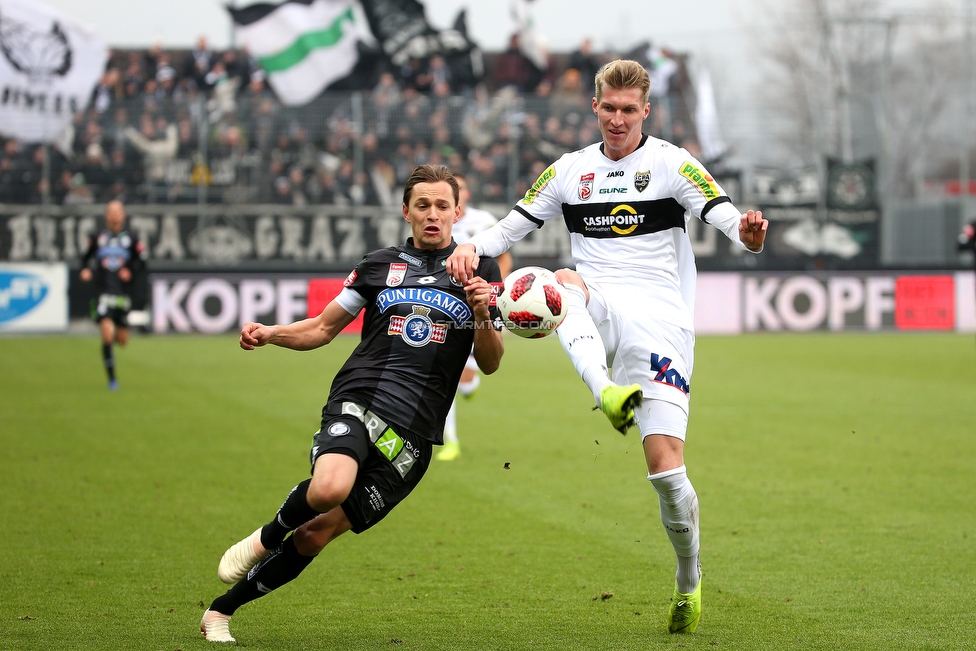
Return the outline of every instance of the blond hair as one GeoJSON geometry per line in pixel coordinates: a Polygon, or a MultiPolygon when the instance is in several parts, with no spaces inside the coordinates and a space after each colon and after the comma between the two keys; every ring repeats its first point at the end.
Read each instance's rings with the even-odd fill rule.
{"type": "Polygon", "coordinates": [[[647,104],[649,95],[650,83],[649,76],[645,68],[637,61],[617,59],[602,66],[595,76],[595,91],[597,102],[601,102],[604,88],[620,89],[637,88],[641,91],[642,104],[647,104]]]}

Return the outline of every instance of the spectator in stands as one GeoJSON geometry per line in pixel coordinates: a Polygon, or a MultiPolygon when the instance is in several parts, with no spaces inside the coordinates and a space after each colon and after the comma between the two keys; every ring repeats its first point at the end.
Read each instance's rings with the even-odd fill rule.
{"type": "Polygon", "coordinates": [[[585,97],[582,91],[581,74],[576,68],[569,68],[560,76],[549,104],[551,115],[563,122],[569,114],[576,114],[578,125],[581,121],[583,116],[592,111],[589,99],[585,97]]]}
{"type": "Polygon", "coordinates": [[[595,76],[601,65],[599,59],[593,54],[591,41],[588,37],[583,40],[578,49],[571,53],[568,62],[568,67],[578,71],[582,81],[580,88],[580,92],[588,96],[595,76]]]}
{"type": "Polygon", "coordinates": [[[493,74],[494,81],[498,89],[508,86],[512,86],[520,92],[532,92],[541,78],[540,72],[534,65],[520,50],[519,37],[516,33],[511,35],[508,49],[497,56],[493,74]]]}
{"type": "Polygon", "coordinates": [[[114,68],[109,68],[102,76],[92,93],[90,104],[99,114],[103,114],[107,112],[111,106],[124,98],[124,90],[121,75],[118,69],[114,68]]]}
{"type": "Polygon", "coordinates": [[[183,74],[185,78],[192,79],[197,87],[202,88],[206,86],[205,78],[210,72],[215,59],[214,53],[210,50],[205,36],[200,36],[195,47],[186,59],[183,74]]]}
{"type": "Polygon", "coordinates": [[[71,178],[69,188],[62,202],[65,205],[89,205],[94,203],[95,197],[91,190],[88,186],[84,174],[80,173],[75,173],[71,178]]]}
{"type": "Polygon", "coordinates": [[[144,115],[141,121],[141,127],[139,131],[129,126],[124,132],[127,140],[141,154],[145,171],[146,194],[148,201],[152,202],[160,199],[166,195],[165,181],[167,164],[175,158],[179,146],[177,129],[175,125],[163,122],[163,132],[159,135],[151,119],[144,115]]]}

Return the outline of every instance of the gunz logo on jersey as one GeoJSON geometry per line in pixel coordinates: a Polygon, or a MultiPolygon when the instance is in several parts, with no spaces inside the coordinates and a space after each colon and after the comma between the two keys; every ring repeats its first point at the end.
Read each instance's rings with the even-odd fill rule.
{"type": "Polygon", "coordinates": [[[680,175],[689,180],[704,196],[708,200],[719,197],[720,193],[714,179],[699,168],[690,162],[685,162],[679,171],[680,175]]]}
{"type": "Polygon", "coordinates": [[[414,287],[407,288],[387,289],[379,293],[376,299],[376,304],[382,313],[393,306],[406,303],[419,304],[436,309],[448,316],[458,328],[472,318],[473,314],[471,309],[463,299],[434,288],[414,287]]]}
{"type": "Polygon", "coordinates": [[[638,214],[634,208],[626,204],[620,204],[612,209],[609,215],[605,215],[583,218],[584,225],[587,231],[611,231],[620,235],[630,235],[644,220],[644,214],[638,214]]]}
{"type": "Polygon", "coordinates": [[[395,287],[401,285],[404,280],[408,265],[404,263],[391,263],[386,281],[386,285],[390,287],[395,287]]]}
{"type": "Polygon", "coordinates": [[[635,189],[639,192],[643,192],[649,185],[650,179],[650,170],[646,171],[640,171],[635,173],[634,182],[635,189]]]}
{"type": "Polygon", "coordinates": [[[407,345],[415,347],[423,347],[432,341],[436,343],[442,343],[446,340],[447,332],[447,326],[440,324],[433,323],[429,317],[430,308],[414,305],[412,309],[414,313],[406,317],[396,316],[391,317],[388,331],[388,335],[399,335],[407,345]]]}
{"type": "Polygon", "coordinates": [[[690,394],[690,386],[678,371],[670,368],[673,361],[669,358],[652,353],[651,356],[651,370],[656,372],[656,376],[651,380],[655,382],[669,385],[681,391],[687,395],[690,394]]]}
{"type": "Polygon", "coordinates": [[[556,175],[555,170],[553,166],[549,166],[538,178],[533,185],[529,188],[521,201],[526,205],[532,204],[536,197],[556,175]]]}
{"type": "Polygon", "coordinates": [[[579,184],[578,193],[579,199],[585,201],[592,195],[593,185],[595,175],[594,173],[590,173],[581,176],[579,184]]]}

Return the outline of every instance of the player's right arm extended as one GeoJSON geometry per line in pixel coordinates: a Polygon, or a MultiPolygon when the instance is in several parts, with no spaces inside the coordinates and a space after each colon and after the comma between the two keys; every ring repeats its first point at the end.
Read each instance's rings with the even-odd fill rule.
{"type": "Polygon", "coordinates": [[[541,222],[533,221],[517,210],[512,210],[506,217],[490,228],[474,236],[469,242],[474,245],[477,254],[496,258],[506,251],[515,243],[523,238],[533,230],[541,226],[541,222]]]}
{"type": "Polygon", "coordinates": [[[309,318],[286,325],[267,326],[249,322],[244,325],[241,332],[240,343],[241,348],[248,350],[269,344],[294,350],[311,350],[330,343],[342,330],[354,320],[363,304],[351,311],[351,305],[357,302],[358,293],[345,289],[341,295],[328,304],[318,316],[309,318]]]}

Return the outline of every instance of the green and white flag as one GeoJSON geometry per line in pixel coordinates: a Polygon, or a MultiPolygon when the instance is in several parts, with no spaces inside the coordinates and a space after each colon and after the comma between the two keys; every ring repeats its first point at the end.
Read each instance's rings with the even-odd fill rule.
{"type": "Polygon", "coordinates": [[[228,7],[234,21],[236,32],[251,54],[255,56],[266,73],[269,84],[284,104],[293,106],[305,104],[313,99],[326,87],[349,74],[358,61],[357,34],[352,0],[286,0],[279,4],[256,4],[238,9],[228,7]]]}

